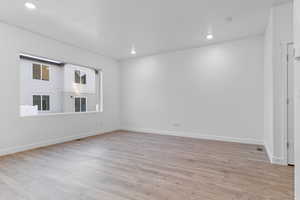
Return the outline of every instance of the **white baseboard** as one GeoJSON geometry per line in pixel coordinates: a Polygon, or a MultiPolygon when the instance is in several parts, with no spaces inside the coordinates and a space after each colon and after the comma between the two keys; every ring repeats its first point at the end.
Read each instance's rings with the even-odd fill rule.
{"type": "Polygon", "coordinates": [[[78,135],[70,136],[59,138],[52,139],[45,141],[40,142],[26,145],[15,147],[0,149],[0,156],[2,156],[16,153],[29,150],[47,146],[51,145],[58,144],[66,142],[84,138],[88,137],[93,136],[104,134],[110,132],[116,131],[117,130],[112,130],[110,131],[100,132],[96,131],[78,135]]]}
{"type": "Polygon", "coordinates": [[[220,136],[213,135],[201,134],[198,132],[183,132],[173,131],[159,130],[147,129],[137,128],[133,128],[125,127],[127,128],[122,128],[122,130],[136,132],[148,133],[164,135],[168,135],[177,136],[194,138],[199,139],[215,140],[220,141],[231,142],[248,144],[263,145],[263,141],[247,138],[236,138],[220,136]]]}
{"type": "MultiPolygon", "coordinates": [[[[201,139],[213,140],[229,142],[233,142],[240,143],[249,144],[264,145],[271,163],[273,164],[286,165],[286,164],[283,158],[274,157],[267,146],[262,141],[251,139],[246,139],[226,137],[221,136],[209,135],[200,134],[195,132],[188,132],[166,131],[149,129],[133,128],[122,128],[122,130],[129,131],[147,133],[157,134],[164,135],[168,135],[186,137],[201,139]]],[[[41,142],[26,145],[15,147],[0,149],[0,156],[8,155],[11,154],[24,151],[33,149],[47,146],[66,142],[78,139],[104,134],[108,132],[118,131],[116,130],[106,131],[101,133],[96,131],[83,134],[65,137],[53,139],[41,142]]]]}
{"type": "Polygon", "coordinates": [[[264,146],[266,150],[269,160],[272,164],[283,165],[287,165],[287,163],[286,163],[284,158],[276,157],[273,155],[273,152],[271,152],[268,146],[269,145],[264,144],[264,146]]]}
{"type": "Polygon", "coordinates": [[[271,162],[272,164],[283,165],[287,165],[287,162],[286,164],[284,158],[278,157],[273,156],[271,162]]]}
{"type": "Polygon", "coordinates": [[[270,150],[267,144],[265,143],[264,142],[264,146],[268,157],[270,162],[272,162],[273,154],[270,150]]]}

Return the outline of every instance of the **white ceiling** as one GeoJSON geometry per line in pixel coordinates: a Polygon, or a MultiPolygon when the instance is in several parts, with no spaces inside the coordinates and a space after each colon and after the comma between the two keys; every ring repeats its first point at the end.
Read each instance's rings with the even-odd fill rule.
{"type": "Polygon", "coordinates": [[[175,50],[204,45],[210,42],[220,42],[257,34],[263,33],[267,22],[270,7],[274,4],[280,3],[283,0],[27,0],[36,4],[38,9],[34,11],[28,11],[24,6],[25,0],[1,0],[0,13],[0,20],[10,24],[16,25],[24,28],[67,43],[118,59],[124,59],[133,57],[130,53],[131,46],[135,45],[138,57],[168,51],[175,50]],[[214,35],[214,40],[208,42],[205,37],[210,30],[214,35]],[[229,17],[232,17],[232,22],[225,19],[229,17]]]}

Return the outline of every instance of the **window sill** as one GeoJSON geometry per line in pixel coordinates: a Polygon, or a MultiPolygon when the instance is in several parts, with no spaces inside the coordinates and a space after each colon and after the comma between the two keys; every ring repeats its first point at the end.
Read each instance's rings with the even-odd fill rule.
{"type": "Polygon", "coordinates": [[[34,117],[32,118],[40,117],[55,116],[65,116],[84,115],[95,114],[104,112],[102,111],[89,111],[87,112],[76,112],[60,113],[41,113],[37,115],[26,115],[24,116],[20,115],[21,118],[29,118],[34,117]]]}

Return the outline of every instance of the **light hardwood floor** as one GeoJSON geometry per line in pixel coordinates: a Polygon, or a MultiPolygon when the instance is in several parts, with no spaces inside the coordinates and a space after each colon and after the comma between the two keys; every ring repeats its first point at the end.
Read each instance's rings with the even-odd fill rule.
{"type": "Polygon", "coordinates": [[[229,143],[178,137],[126,132],[115,132],[81,140],[29,151],[8,156],[0,157],[0,200],[9,200],[29,199],[36,200],[115,200],[293,200],[293,181],[294,171],[293,167],[278,166],[269,164],[265,152],[256,151],[257,146],[234,143],[229,143]]]}

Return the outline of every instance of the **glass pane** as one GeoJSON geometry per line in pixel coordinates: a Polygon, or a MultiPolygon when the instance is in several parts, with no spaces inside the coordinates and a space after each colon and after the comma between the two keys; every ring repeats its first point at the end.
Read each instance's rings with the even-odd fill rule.
{"type": "Polygon", "coordinates": [[[81,112],[86,112],[86,98],[81,98],[81,112]]]}
{"type": "Polygon", "coordinates": [[[40,112],[41,108],[41,96],[39,95],[33,95],[33,106],[38,106],[38,109],[40,112]]]}
{"type": "Polygon", "coordinates": [[[80,83],[80,71],[76,70],[75,73],[75,83],[81,84],[80,83]]]}
{"type": "Polygon", "coordinates": [[[80,112],[80,98],[75,98],[75,112],[80,112]]]}
{"type": "Polygon", "coordinates": [[[103,111],[102,71],[88,67],[62,62],[57,64],[49,62],[52,59],[46,59],[42,57],[36,57],[36,60],[26,56],[20,55],[20,64],[19,68],[20,73],[20,93],[19,108],[21,116],[30,116],[60,113],[73,113],[82,112],[83,114],[87,112],[103,111]]]}
{"type": "Polygon", "coordinates": [[[49,67],[48,66],[44,66],[43,64],[42,69],[42,80],[46,80],[49,81],[49,67]]]}
{"type": "Polygon", "coordinates": [[[42,96],[42,110],[45,111],[49,111],[50,109],[50,97],[48,96],[42,96]]]}
{"type": "Polygon", "coordinates": [[[32,69],[33,75],[33,79],[36,79],[40,80],[41,78],[41,66],[38,64],[33,64],[32,69]]]}
{"type": "Polygon", "coordinates": [[[81,76],[81,84],[86,84],[86,74],[85,74],[81,76]]]}

